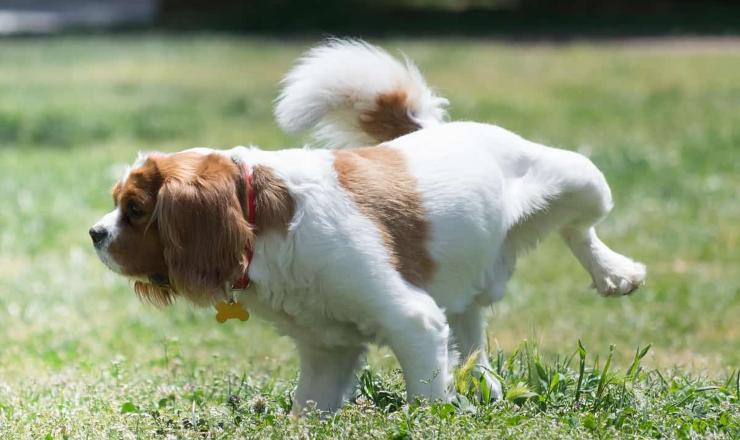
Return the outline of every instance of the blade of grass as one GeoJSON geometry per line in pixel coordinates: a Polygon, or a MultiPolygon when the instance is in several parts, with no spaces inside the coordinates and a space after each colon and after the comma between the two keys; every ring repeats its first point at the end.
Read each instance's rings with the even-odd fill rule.
{"type": "Polygon", "coordinates": [[[649,344],[640,351],[639,345],[636,351],[635,356],[632,363],[628,369],[626,376],[628,380],[633,381],[639,371],[640,361],[647,353],[651,349],[651,344],[649,344]]]}
{"type": "Polygon", "coordinates": [[[479,352],[477,349],[467,357],[464,363],[457,368],[454,373],[454,382],[457,392],[468,396],[478,385],[473,377],[473,372],[479,356],[479,352]]]}
{"type": "Polygon", "coordinates": [[[584,348],[580,339],[578,341],[579,367],[579,373],[575,395],[573,405],[574,407],[578,405],[583,379],[585,368],[586,349],[584,348]]]}
{"type": "Polygon", "coordinates": [[[733,370],[726,381],[723,387],[729,394],[730,392],[730,388],[733,382],[733,380],[737,371],[735,370],[733,370]]]}
{"type": "Polygon", "coordinates": [[[596,410],[600,404],[603,393],[607,383],[608,372],[612,358],[615,347],[612,343],[609,348],[609,353],[600,377],[597,389],[597,391],[593,407],[593,410],[596,410]]]}

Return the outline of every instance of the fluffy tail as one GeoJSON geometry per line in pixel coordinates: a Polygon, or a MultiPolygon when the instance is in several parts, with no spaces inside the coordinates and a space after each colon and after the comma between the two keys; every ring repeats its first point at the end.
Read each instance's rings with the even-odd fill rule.
{"type": "Polygon", "coordinates": [[[332,148],[369,145],[393,139],[416,130],[443,122],[446,116],[447,100],[434,94],[415,65],[407,58],[402,62],[377,47],[360,40],[331,40],[308,51],[282,81],[283,88],[276,102],[275,115],[280,126],[289,133],[313,128],[316,139],[332,148]]]}

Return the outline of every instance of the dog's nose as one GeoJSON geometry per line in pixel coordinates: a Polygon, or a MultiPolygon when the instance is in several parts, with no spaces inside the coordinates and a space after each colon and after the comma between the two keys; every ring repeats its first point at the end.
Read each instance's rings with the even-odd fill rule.
{"type": "Polygon", "coordinates": [[[89,230],[89,234],[92,239],[93,243],[96,247],[99,246],[108,235],[107,229],[101,226],[94,226],[89,230]]]}

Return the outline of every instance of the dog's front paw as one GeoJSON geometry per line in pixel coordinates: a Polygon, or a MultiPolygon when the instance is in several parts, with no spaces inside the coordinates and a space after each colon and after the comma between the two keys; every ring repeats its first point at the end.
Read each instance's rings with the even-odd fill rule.
{"type": "Polygon", "coordinates": [[[599,293],[605,296],[618,296],[627,295],[632,293],[643,284],[646,276],[646,269],[645,265],[618,254],[614,254],[608,261],[608,263],[594,271],[593,276],[594,285],[599,293]]]}

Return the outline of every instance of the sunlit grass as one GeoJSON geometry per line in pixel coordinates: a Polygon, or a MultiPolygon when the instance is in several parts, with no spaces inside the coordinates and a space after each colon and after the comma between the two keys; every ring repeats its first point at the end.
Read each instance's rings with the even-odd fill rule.
{"type": "Polygon", "coordinates": [[[111,437],[173,433],[196,438],[202,430],[215,437],[258,432],[266,437],[301,436],[309,430],[325,436],[376,437],[435,434],[444,438],[511,436],[591,437],[620,431],[672,437],[687,432],[737,434],[737,396],[730,379],[740,364],[740,202],[740,82],[740,49],[705,50],[700,47],[681,50],[612,45],[510,46],[481,41],[385,41],[384,46],[400,48],[417,61],[431,83],[452,102],[452,118],[494,122],[532,139],[587,153],[604,172],[613,189],[616,208],[599,230],[611,246],[648,264],[648,284],[629,298],[604,299],[588,288],[589,278],[558,240],[551,238],[523,260],[504,300],[493,308],[488,332],[490,349],[511,399],[493,406],[400,407],[388,414],[378,409],[381,394],[390,402],[403,393],[396,363],[385,349],[371,351],[365,397],[328,422],[314,417],[298,421],[283,417],[298,367],[291,343],[257,319],[241,324],[217,325],[212,312],[180,304],[164,311],[137,303],[127,282],[109,273],[94,257],[86,229],[111,206],[109,189],[120,170],[140,150],[175,150],[201,145],[224,147],[250,143],[272,148],[302,145],[304,139],[281,134],[270,115],[280,76],[308,43],[206,36],[172,37],[153,36],[0,40],[0,382],[0,437],[111,437]],[[583,401],[572,406],[579,371],[577,340],[589,349],[583,370],[583,401]],[[641,361],[641,374],[626,380],[637,347],[653,346],[641,361]],[[616,345],[608,375],[601,375],[610,344],[616,345]]]}

